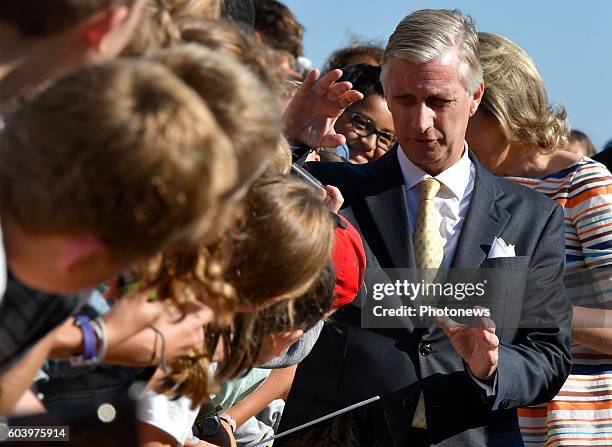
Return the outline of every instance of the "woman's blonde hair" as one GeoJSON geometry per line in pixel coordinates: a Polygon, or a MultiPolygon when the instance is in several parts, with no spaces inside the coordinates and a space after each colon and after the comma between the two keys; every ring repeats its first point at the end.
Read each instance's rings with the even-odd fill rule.
{"type": "Polygon", "coordinates": [[[6,118],[5,129],[0,134],[0,201],[2,209],[14,218],[25,230],[35,234],[91,234],[97,237],[117,256],[150,255],[176,244],[188,244],[205,240],[217,226],[213,219],[225,204],[225,198],[236,186],[238,178],[236,157],[231,142],[211,110],[199,94],[168,69],[151,61],[118,60],[101,65],[85,68],[60,80],[6,118]]]}
{"type": "Polygon", "coordinates": [[[549,105],[544,85],[533,61],[527,53],[507,38],[492,33],[478,32],[480,47],[480,60],[484,74],[485,92],[480,106],[483,107],[497,118],[506,136],[510,140],[534,147],[545,153],[567,145],[569,128],[566,119],[566,113],[563,107],[549,105]]]}

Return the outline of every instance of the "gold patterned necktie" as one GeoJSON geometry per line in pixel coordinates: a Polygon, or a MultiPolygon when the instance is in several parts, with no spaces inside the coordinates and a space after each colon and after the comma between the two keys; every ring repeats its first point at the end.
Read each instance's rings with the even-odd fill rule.
{"type": "MultiPolygon", "coordinates": [[[[427,282],[431,282],[435,276],[438,269],[442,262],[444,254],[443,249],[443,241],[439,230],[439,226],[434,205],[434,199],[441,186],[439,181],[433,178],[429,178],[420,182],[421,201],[413,239],[414,243],[414,250],[417,268],[426,270],[420,270],[421,278],[427,282]]],[[[423,394],[421,391],[412,422],[412,427],[423,429],[427,428],[425,407],[423,394]]]]}

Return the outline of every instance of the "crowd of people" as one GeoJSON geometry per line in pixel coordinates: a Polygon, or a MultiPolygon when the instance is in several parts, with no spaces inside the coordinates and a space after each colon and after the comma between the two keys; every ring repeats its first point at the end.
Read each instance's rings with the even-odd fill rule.
{"type": "Polygon", "coordinates": [[[288,7],[276,0],[6,0],[0,3],[0,409],[8,442],[21,435],[11,426],[48,425],[50,414],[70,430],[73,445],[206,446],[517,446],[612,445],[612,184],[610,143],[598,154],[586,133],[569,127],[564,106],[550,104],[536,64],[524,50],[503,35],[478,30],[471,17],[458,10],[416,10],[402,19],[385,45],[356,39],[332,53],[322,70],[312,69],[302,47],[304,28],[288,7]],[[408,300],[396,291],[381,301],[370,292],[402,280],[422,285],[486,284],[486,300],[416,296],[408,300]],[[471,318],[443,313],[459,307],[485,311],[471,318]],[[308,422],[347,409],[316,424],[308,422]],[[429,308],[427,315],[409,312],[429,308]]]}

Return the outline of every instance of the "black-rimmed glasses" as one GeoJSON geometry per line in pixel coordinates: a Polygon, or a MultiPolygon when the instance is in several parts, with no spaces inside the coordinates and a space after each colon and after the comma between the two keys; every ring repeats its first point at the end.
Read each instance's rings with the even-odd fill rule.
{"type": "Polygon", "coordinates": [[[397,141],[397,136],[391,132],[378,129],[373,122],[360,114],[347,109],[348,116],[349,116],[351,120],[353,128],[356,134],[363,137],[367,137],[375,133],[377,137],[377,146],[383,150],[388,150],[392,148],[397,141]]]}

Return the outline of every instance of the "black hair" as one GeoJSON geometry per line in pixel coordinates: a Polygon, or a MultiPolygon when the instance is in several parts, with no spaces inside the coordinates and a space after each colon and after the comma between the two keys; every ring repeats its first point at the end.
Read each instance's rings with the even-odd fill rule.
{"type": "Polygon", "coordinates": [[[339,81],[339,82],[348,81],[353,84],[353,88],[361,93],[366,97],[374,95],[380,96],[384,98],[384,91],[380,80],[381,68],[365,64],[357,64],[342,68],[343,74],[339,81]]]}

